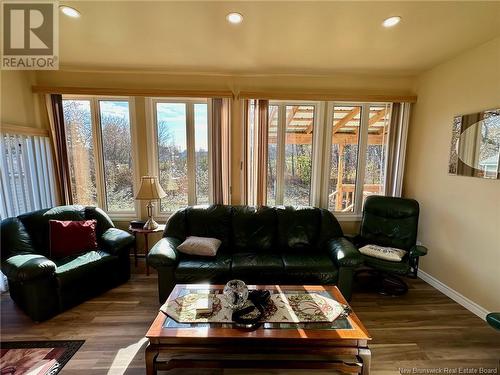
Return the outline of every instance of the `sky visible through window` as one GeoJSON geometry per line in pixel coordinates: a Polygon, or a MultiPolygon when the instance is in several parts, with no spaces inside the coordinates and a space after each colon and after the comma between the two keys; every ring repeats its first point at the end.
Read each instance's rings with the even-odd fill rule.
{"type": "Polygon", "coordinates": [[[100,107],[102,112],[109,116],[115,116],[120,117],[128,121],[129,117],[129,103],[126,101],[100,101],[100,107]]]}
{"type": "MultiPolygon", "coordinates": [[[[185,151],[187,146],[186,133],[185,104],[181,103],[157,103],[157,119],[158,123],[166,123],[175,145],[179,148],[180,151],[185,151]]],[[[196,143],[197,151],[202,150],[208,150],[207,105],[197,105],[195,112],[195,124],[197,124],[196,129],[196,143]]]]}

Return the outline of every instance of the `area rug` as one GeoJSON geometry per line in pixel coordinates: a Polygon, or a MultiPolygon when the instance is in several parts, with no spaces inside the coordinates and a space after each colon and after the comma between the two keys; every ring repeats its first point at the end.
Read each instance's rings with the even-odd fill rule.
{"type": "Polygon", "coordinates": [[[0,375],[53,375],[57,374],[78,350],[83,344],[84,340],[66,340],[64,341],[30,341],[4,342],[0,343],[0,375]]]}

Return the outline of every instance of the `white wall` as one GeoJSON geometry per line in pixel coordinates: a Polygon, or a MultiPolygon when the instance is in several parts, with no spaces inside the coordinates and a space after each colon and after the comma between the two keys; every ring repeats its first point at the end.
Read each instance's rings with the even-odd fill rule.
{"type": "Polygon", "coordinates": [[[421,269],[456,291],[489,311],[500,311],[500,181],[448,175],[448,168],[452,121],[454,116],[493,108],[500,108],[500,37],[466,52],[426,72],[419,77],[417,90],[418,101],[414,108],[413,116],[410,128],[405,175],[404,195],[419,200],[421,207],[419,238],[430,249],[429,254],[421,259],[421,269]]]}

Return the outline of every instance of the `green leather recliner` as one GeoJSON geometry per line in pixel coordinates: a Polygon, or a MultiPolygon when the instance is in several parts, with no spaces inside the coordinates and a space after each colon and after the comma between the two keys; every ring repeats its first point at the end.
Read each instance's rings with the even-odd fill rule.
{"type": "Polygon", "coordinates": [[[226,283],[229,279],[238,278],[250,284],[336,284],[347,299],[351,297],[352,282],[355,268],[362,264],[362,258],[358,250],[346,239],[336,218],[328,210],[310,207],[262,207],[213,205],[207,206],[189,207],[179,210],[168,219],[162,239],[148,253],[148,263],[159,272],[159,300],[163,303],[176,283],[194,283],[203,282],[226,283]],[[223,242],[215,258],[190,256],[177,252],[177,246],[189,236],[214,237],[223,242]]]}
{"type": "Polygon", "coordinates": [[[417,239],[419,212],[419,205],[416,200],[404,198],[380,196],[367,196],[363,209],[363,215],[359,234],[350,240],[359,248],[368,244],[372,244],[387,247],[393,247],[407,251],[401,262],[388,261],[369,256],[362,255],[364,264],[374,271],[377,278],[376,286],[382,294],[400,295],[406,293],[407,285],[399,276],[406,276],[417,277],[419,257],[427,254],[427,248],[417,244],[417,239]]]}
{"type": "Polygon", "coordinates": [[[127,232],[117,229],[106,213],[99,208],[74,205],[72,206],[62,206],[35,211],[1,221],[1,269],[8,279],[10,294],[17,305],[36,321],[45,320],[85,300],[128,280],[130,276],[129,250],[134,244],[134,237],[127,232]],[[50,259],[49,240],[49,223],[50,219],[76,221],[93,219],[97,220],[97,228],[98,250],[56,260],[50,259]]]}

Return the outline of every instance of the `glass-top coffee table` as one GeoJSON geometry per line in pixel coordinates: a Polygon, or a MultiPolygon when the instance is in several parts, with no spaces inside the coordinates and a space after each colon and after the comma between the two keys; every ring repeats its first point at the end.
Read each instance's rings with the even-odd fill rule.
{"type": "MultiPolygon", "coordinates": [[[[369,374],[371,354],[367,344],[371,338],[365,328],[352,310],[346,307],[346,312],[332,322],[286,323],[263,323],[259,328],[252,330],[237,327],[234,323],[180,323],[164,313],[160,311],[146,335],[150,343],[146,349],[147,375],[156,374],[158,370],[169,370],[175,368],[231,368],[334,369],[340,372],[369,374]]],[[[335,286],[321,286],[249,285],[249,289],[264,289],[274,293],[315,293],[335,300],[341,304],[348,306],[343,296],[335,286]]],[[[204,284],[178,284],[173,290],[166,302],[191,293],[220,293],[224,286],[204,284]]]]}

